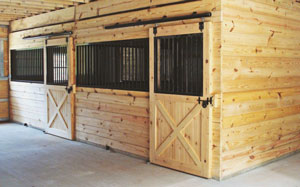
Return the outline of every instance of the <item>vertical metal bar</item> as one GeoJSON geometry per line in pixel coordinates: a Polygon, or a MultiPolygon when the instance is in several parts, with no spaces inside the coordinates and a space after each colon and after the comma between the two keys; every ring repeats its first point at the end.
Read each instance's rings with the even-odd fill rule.
{"type": "Polygon", "coordinates": [[[99,67],[99,54],[98,47],[97,45],[93,45],[94,51],[95,57],[96,55],[95,60],[95,67],[94,71],[95,75],[95,87],[98,87],[99,83],[99,69],[98,71],[99,67]]]}
{"type": "Polygon", "coordinates": [[[180,55],[179,52],[179,43],[180,41],[178,39],[174,38],[174,42],[176,43],[176,71],[174,75],[175,75],[176,79],[173,80],[176,80],[176,83],[174,91],[175,92],[177,93],[178,91],[178,89],[180,85],[179,80],[180,80],[179,73],[180,70],[179,65],[180,65],[179,62],[180,55]]]}
{"type": "Polygon", "coordinates": [[[60,56],[59,62],[60,62],[59,75],[60,79],[59,77],[59,85],[62,85],[63,83],[63,66],[64,68],[63,59],[63,48],[61,47],[58,48],[60,56]]]}
{"type": "Polygon", "coordinates": [[[38,61],[38,50],[39,49],[35,50],[34,55],[35,53],[34,57],[35,61],[34,70],[34,79],[37,83],[38,79],[38,75],[39,71],[38,73],[39,66],[38,61]]]}
{"type": "Polygon", "coordinates": [[[78,66],[78,71],[79,69],[80,73],[78,73],[78,86],[83,86],[83,82],[84,70],[84,64],[83,62],[87,63],[83,60],[83,56],[84,46],[79,46],[78,48],[79,54],[78,52],[79,57],[77,59],[81,61],[78,64],[79,68],[78,66]]]}
{"type": "Polygon", "coordinates": [[[127,65],[127,48],[128,47],[124,46],[124,55],[123,53],[124,57],[124,67],[125,65],[124,70],[124,75],[125,73],[124,78],[124,87],[127,87],[128,76],[127,65]]]}
{"type": "Polygon", "coordinates": [[[171,62],[172,54],[171,39],[172,38],[168,38],[167,42],[168,42],[167,46],[168,44],[168,89],[167,87],[169,93],[170,91],[171,93],[171,66],[172,60],[171,62]]]}
{"type": "Polygon", "coordinates": [[[78,56],[77,60],[80,62],[77,63],[78,67],[78,72],[79,70],[78,77],[78,83],[76,83],[80,86],[83,86],[83,82],[84,70],[83,62],[86,62],[83,59],[83,52],[84,46],[78,46],[78,56]]]}
{"type": "Polygon", "coordinates": [[[40,70],[39,55],[39,49],[37,49],[36,52],[36,63],[35,72],[36,80],[39,81],[40,74],[40,70]]]}
{"type": "Polygon", "coordinates": [[[187,53],[188,57],[187,66],[188,70],[187,68],[187,79],[188,83],[187,86],[188,84],[187,93],[185,93],[190,95],[191,93],[191,42],[192,44],[191,39],[191,37],[189,36],[187,36],[187,53]]]}
{"type": "Polygon", "coordinates": [[[66,81],[67,86],[69,82],[69,70],[68,55],[68,47],[65,47],[65,63],[66,69],[65,67],[66,81]]]}
{"type": "Polygon", "coordinates": [[[120,88],[123,88],[124,84],[123,82],[124,78],[124,57],[123,52],[124,54],[124,49],[122,43],[119,45],[121,46],[120,49],[120,88]]]}
{"type": "Polygon", "coordinates": [[[26,68],[25,70],[26,72],[24,76],[25,78],[23,79],[28,80],[28,76],[30,73],[30,68],[29,70],[30,64],[30,62],[28,58],[28,50],[26,50],[26,59],[25,57],[26,61],[26,64],[24,64],[26,68]]]}
{"type": "Polygon", "coordinates": [[[84,62],[86,63],[86,61],[84,61],[84,55],[83,54],[84,50],[84,46],[80,46],[79,49],[79,54],[77,55],[81,56],[77,58],[80,59],[80,63],[77,64],[81,67],[78,68],[80,72],[80,74],[78,74],[79,78],[78,77],[79,82],[78,80],[78,85],[82,86],[85,83],[83,82],[85,73],[84,72],[84,62]]]}
{"type": "Polygon", "coordinates": [[[97,59],[97,68],[95,73],[97,74],[97,87],[100,87],[101,83],[100,75],[101,71],[101,66],[100,62],[101,58],[100,53],[100,49],[99,45],[95,45],[96,49],[97,59]]]}
{"type": "Polygon", "coordinates": [[[203,78],[204,80],[203,73],[203,66],[204,68],[203,63],[203,46],[204,48],[203,43],[203,34],[201,34],[200,42],[199,42],[200,44],[201,58],[199,63],[201,68],[202,69],[198,72],[202,73],[200,74],[201,80],[200,78],[201,82],[201,93],[203,96],[203,78]]]}
{"type": "Polygon", "coordinates": [[[86,46],[86,48],[85,57],[87,62],[86,67],[86,81],[89,86],[90,86],[89,75],[89,69],[90,65],[89,56],[89,46],[86,46]]]}
{"type": "Polygon", "coordinates": [[[56,70],[57,68],[57,73],[58,75],[56,81],[54,82],[55,86],[57,84],[61,84],[61,71],[60,73],[61,67],[61,55],[60,48],[58,47],[56,48],[54,48],[54,52],[59,55],[58,56],[57,62],[58,64],[56,70]]]}
{"type": "Polygon", "coordinates": [[[137,62],[138,66],[137,69],[138,74],[137,81],[137,87],[141,90],[143,90],[142,78],[144,74],[144,70],[142,64],[143,66],[144,61],[143,63],[143,54],[145,50],[144,49],[144,39],[141,43],[141,45],[138,49],[137,56],[137,62]]]}
{"type": "Polygon", "coordinates": [[[93,85],[92,74],[93,61],[92,60],[92,47],[93,46],[89,45],[89,51],[88,55],[89,61],[89,66],[88,70],[89,80],[91,87],[93,85]]]}
{"type": "Polygon", "coordinates": [[[112,66],[113,60],[112,49],[113,45],[112,45],[108,47],[108,57],[109,61],[107,61],[109,69],[108,67],[108,71],[109,73],[108,78],[108,86],[111,87],[112,87],[112,66]]]}
{"type": "Polygon", "coordinates": [[[138,89],[137,85],[138,77],[138,73],[139,69],[137,68],[139,68],[138,63],[138,57],[137,52],[138,54],[138,48],[140,44],[139,45],[140,41],[139,41],[137,45],[137,46],[134,47],[135,51],[135,57],[134,61],[135,65],[134,67],[135,71],[134,86],[135,89],[138,89]]]}

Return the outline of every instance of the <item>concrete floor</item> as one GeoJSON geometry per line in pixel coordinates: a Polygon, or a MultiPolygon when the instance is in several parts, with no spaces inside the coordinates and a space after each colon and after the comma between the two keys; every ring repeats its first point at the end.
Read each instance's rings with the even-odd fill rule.
{"type": "Polygon", "coordinates": [[[300,187],[300,153],[279,161],[226,180],[221,182],[213,180],[209,180],[160,167],[153,165],[147,165],[145,161],[117,153],[113,153],[97,147],[78,142],[74,142],[44,134],[40,131],[14,124],[0,124],[0,187],[18,187],[16,186],[28,187],[53,186],[57,187],[72,186],[92,187],[93,186],[137,186],[141,187],[148,186],[167,186],[171,187],[180,186],[184,187],[193,186],[199,186],[204,187],[208,186],[237,187],[243,186],[268,187],[300,187]]]}

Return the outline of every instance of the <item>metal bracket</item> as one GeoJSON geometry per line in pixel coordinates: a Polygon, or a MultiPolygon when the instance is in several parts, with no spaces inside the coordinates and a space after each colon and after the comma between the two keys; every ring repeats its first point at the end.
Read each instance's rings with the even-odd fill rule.
{"type": "Polygon", "coordinates": [[[69,95],[73,89],[73,86],[68,87],[67,85],[65,89],[68,93],[69,95]]]}
{"type": "Polygon", "coordinates": [[[200,22],[199,24],[199,28],[201,32],[204,30],[204,22],[200,22]]]}
{"type": "Polygon", "coordinates": [[[204,108],[208,108],[206,107],[210,104],[211,106],[213,103],[213,97],[208,97],[207,99],[203,100],[201,100],[200,96],[197,101],[198,101],[199,105],[200,104],[202,103],[202,107],[204,108]]]}
{"type": "Polygon", "coordinates": [[[157,33],[157,27],[154,27],[153,30],[153,34],[156,35],[157,33]]]}

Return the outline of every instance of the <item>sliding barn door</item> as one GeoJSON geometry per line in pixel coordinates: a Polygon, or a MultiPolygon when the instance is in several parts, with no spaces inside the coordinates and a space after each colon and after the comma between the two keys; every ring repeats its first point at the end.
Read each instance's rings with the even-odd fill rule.
{"type": "Polygon", "coordinates": [[[69,139],[71,139],[71,106],[69,93],[66,91],[65,86],[49,86],[48,84],[47,89],[47,125],[46,132],[57,136],[69,139]]]}
{"type": "Polygon", "coordinates": [[[210,23],[204,24],[194,24],[166,27],[159,27],[150,29],[150,112],[151,127],[150,138],[150,159],[152,163],[204,177],[211,178],[210,166],[211,168],[211,102],[208,71],[210,62],[210,23]]]}
{"type": "Polygon", "coordinates": [[[73,116],[74,99],[73,98],[73,88],[69,81],[70,73],[73,73],[70,70],[71,65],[70,60],[70,52],[67,45],[63,45],[61,46],[47,46],[46,52],[47,70],[47,87],[47,125],[46,132],[54,135],[68,139],[74,139],[73,135],[74,127],[72,118],[73,116]]]}

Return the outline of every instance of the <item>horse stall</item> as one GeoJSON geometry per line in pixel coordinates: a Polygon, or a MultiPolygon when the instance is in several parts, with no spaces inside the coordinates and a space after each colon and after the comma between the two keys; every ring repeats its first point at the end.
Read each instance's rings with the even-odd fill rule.
{"type": "MultiPolygon", "coordinates": [[[[294,153],[300,149],[300,68],[300,41],[298,35],[300,28],[300,3],[294,0],[263,0],[194,0],[190,1],[174,0],[99,0],[17,20],[11,21],[9,27],[9,106],[2,107],[1,102],[4,94],[0,94],[0,120],[3,112],[9,108],[10,120],[34,127],[56,136],[102,146],[106,148],[141,157],[155,164],[206,178],[222,179],[239,173],[294,153]]],[[[4,93],[8,86],[7,82],[0,80],[0,93],[4,93]]]]}

